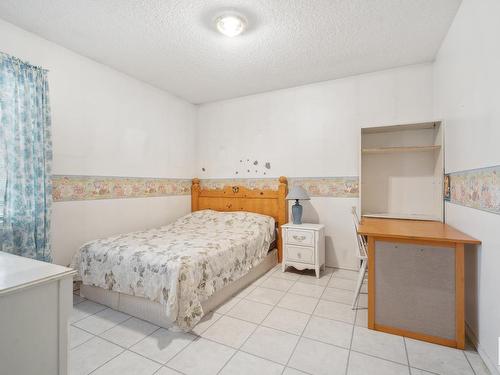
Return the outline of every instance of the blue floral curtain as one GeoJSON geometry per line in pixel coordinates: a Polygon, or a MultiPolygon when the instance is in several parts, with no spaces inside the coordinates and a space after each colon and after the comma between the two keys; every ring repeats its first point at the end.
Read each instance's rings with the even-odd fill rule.
{"type": "Polygon", "coordinates": [[[47,71],[41,68],[30,65],[14,57],[0,53],[0,250],[23,256],[45,261],[51,261],[50,242],[49,234],[50,228],[51,186],[50,175],[51,171],[52,149],[50,129],[51,125],[47,71]]]}

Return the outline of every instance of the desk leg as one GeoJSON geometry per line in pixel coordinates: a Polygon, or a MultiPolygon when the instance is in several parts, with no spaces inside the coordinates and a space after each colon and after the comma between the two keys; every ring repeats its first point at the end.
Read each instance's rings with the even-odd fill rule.
{"type": "Polygon", "coordinates": [[[368,329],[375,329],[375,238],[371,236],[368,239],[368,329]]]}
{"type": "Polygon", "coordinates": [[[455,291],[456,313],[456,340],[458,349],[464,349],[465,345],[465,303],[464,280],[464,243],[457,243],[455,250],[455,291]]]}

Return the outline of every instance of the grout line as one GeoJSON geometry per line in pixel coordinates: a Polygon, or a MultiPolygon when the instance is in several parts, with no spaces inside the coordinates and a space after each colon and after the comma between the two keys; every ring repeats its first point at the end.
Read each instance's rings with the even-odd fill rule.
{"type": "Polygon", "coordinates": [[[434,375],[441,375],[443,374],[436,373],[432,371],[426,370],[421,368],[415,367],[410,367],[410,371],[411,373],[411,369],[421,370],[422,371],[426,373],[428,373],[434,375]]]}
{"type": "Polygon", "coordinates": [[[105,365],[113,360],[125,352],[127,350],[122,350],[120,353],[115,356],[114,356],[104,363],[99,366],[95,369],[93,370],[89,373],[86,375],[89,375],[93,373],[104,366],[105,365]]]}
{"type": "MultiPolygon", "coordinates": [[[[100,337],[100,335],[108,331],[125,322],[133,318],[131,315],[123,313],[124,314],[129,316],[129,317],[122,321],[118,323],[117,323],[101,332],[97,334],[85,329],[78,326],[72,323],[71,325],[76,328],[82,329],[83,330],[96,336],[100,337]]],[[[73,323],[78,323],[86,318],[83,319],[73,323]]],[[[110,308],[109,308],[110,309],[114,311],[118,311],[110,308]]],[[[91,315],[93,316],[97,314],[98,313],[91,315]]],[[[105,310],[101,310],[100,312],[103,311],[105,310]]]]}
{"type": "MultiPolygon", "coordinates": [[[[76,328],[81,330],[85,332],[86,333],[91,334],[91,337],[86,340],[83,342],[69,349],[69,351],[71,351],[86,343],[96,337],[98,337],[97,336],[85,330],[78,327],[73,326],[73,328],[76,328]]],[[[68,329],[68,333],[69,335],[69,331],[68,329]]],[[[67,346],[69,347],[69,345],[67,346]]]]}
{"type": "Polygon", "coordinates": [[[462,351],[467,362],[472,370],[474,374],[475,375],[477,375],[475,370],[466,354],[465,355],[465,350],[462,350],[462,351]]]}
{"type": "Polygon", "coordinates": [[[360,354],[385,361],[388,362],[389,362],[402,366],[411,367],[409,366],[404,364],[400,362],[399,362],[389,359],[375,355],[366,353],[358,350],[351,349],[350,352],[352,352],[360,354]]]}
{"type": "Polygon", "coordinates": [[[356,321],[358,313],[357,306],[358,308],[359,298],[356,305],[356,307],[351,334],[351,337],[348,350],[348,354],[346,362],[345,373],[345,375],[349,374],[348,373],[350,358],[351,353],[352,349],[352,344],[354,335],[354,331],[356,326],[356,321]]]}
{"type": "MultiPolygon", "coordinates": [[[[269,311],[259,325],[258,323],[252,332],[244,341],[235,352],[226,362],[223,366],[218,372],[218,375],[225,367],[239,351],[252,355],[254,355],[255,354],[245,352],[245,351],[240,349],[245,345],[245,344],[253,335],[256,331],[256,330],[263,325],[260,324],[267,319],[267,318],[271,313],[274,309],[275,308],[273,307],[278,305],[281,300],[283,299],[287,292],[284,292],[277,302],[269,311]]],[[[296,284],[298,279],[292,283],[288,289],[288,290],[296,284]]],[[[270,277],[276,272],[280,270],[280,268],[278,268],[268,277],[270,277]]],[[[286,367],[286,365],[281,364],[279,365],[283,366],[282,373],[283,373],[286,367]]],[[[233,309],[236,305],[229,309],[225,315],[233,309]]],[[[239,319],[234,317],[233,317],[235,319],[239,319]]],[[[260,358],[262,357],[258,356],[256,356],[260,358]]],[[[265,359],[268,360],[270,359],[265,359]]]]}
{"type": "MultiPolygon", "coordinates": [[[[79,322],[87,318],[97,314],[98,313],[105,310],[110,307],[100,304],[99,303],[88,300],[89,301],[93,303],[98,304],[104,307],[102,310],[99,310],[82,318],[75,321],[69,323],[69,324],[74,325],[79,322]]],[[[84,301],[80,302],[83,303],[84,301]]],[[[115,311],[117,311],[116,309],[115,311]]],[[[79,328],[78,326],[77,328],[79,328]]]]}
{"type": "Polygon", "coordinates": [[[169,332],[175,333],[163,327],[160,327],[157,329],[149,335],[140,340],[136,343],[131,346],[128,350],[143,357],[151,360],[164,366],[169,362],[176,356],[186,348],[192,344],[193,342],[197,341],[198,337],[197,335],[186,332],[182,332],[186,335],[194,338],[178,352],[173,356],[166,361],[164,362],[160,362],[154,359],[148,357],[138,352],[133,349],[132,348],[138,344],[151,336],[156,332],[162,329],[166,330],[169,332]]]}
{"type": "Polygon", "coordinates": [[[320,297],[319,299],[318,297],[316,304],[314,308],[309,316],[305,326],[300,335],[288,359],[282,372],[282,375],[289,364],[291,359],[295,353],[296,350],[303,336],[303,334],[309,323],[312,317],[315,310],[316,310],[317,306],[319,303],[324,292],[325,292],[326,288],[324,288],[322,293],[320,297]]]}
{"type": "Polygon", "coordinates": [[[411,371],[410,366],[409,357],[406,343],[406,339],[403,335],[402,339],[403,337],[403,342],[405,350],[407,362],[409,370],[409,375],[411,375],[411,371]]]}

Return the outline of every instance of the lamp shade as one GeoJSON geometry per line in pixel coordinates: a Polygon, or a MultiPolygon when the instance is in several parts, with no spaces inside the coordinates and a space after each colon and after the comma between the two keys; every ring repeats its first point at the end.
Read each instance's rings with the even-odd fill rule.
{"type": "Polygon", "coordinates": [[[287,200],[310,200],[310,198],[307,193],[307,192],[303,187],[299,186],[294,186],[290,191],[286,197],[287,200]]]}

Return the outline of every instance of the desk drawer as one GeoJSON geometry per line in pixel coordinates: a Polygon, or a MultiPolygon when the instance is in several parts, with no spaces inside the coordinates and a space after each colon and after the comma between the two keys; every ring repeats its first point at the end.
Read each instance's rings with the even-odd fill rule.
{"type": "Polygon", "coordinates": [[[294,246],[286,245],[286,259],[304,263],[314,263],[314,248],[294,246]]]}
{"type": "Polygon", "coordinates": [[[290,229],[286,231],[286,243],[291,244],[305,246],[314,246],[314,232],[312,231],[306,231],[290,229]]]}

